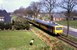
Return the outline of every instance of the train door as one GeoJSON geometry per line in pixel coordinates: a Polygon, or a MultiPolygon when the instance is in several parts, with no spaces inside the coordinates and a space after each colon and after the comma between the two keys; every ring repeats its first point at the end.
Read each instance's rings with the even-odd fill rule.
{"type": "Polygon", "coordinates": [[[52,33],[54,33],[54,29],[56,28],[53,27],[48,27],[48,30],[52,33]]]}
{"type": "Polygon", "coordinates": [[[49,29],[47,30],[51,32],[51,27],[49,26],[46,27],[49,29]]]}

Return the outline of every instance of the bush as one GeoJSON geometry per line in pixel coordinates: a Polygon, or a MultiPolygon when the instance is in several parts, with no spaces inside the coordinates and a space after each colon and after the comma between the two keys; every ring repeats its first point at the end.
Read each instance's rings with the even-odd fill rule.
{"type": "Polygon", "coordinates": [[[29,30],[29,26],[30,27],[28,22],[23,23],[21,22],[15,22],[14,26],[16,30],[25,29],[29,30]]]}
{"type": "Polygon", "coordinates": [[[12,24],[10,23],[8,23],[0,22],[0,29],[2,30],[7,29],[5,30],[10,29],[12,28],[12,24]]]}
{"type": "Polygon", "coordinates": [[[3,30],[4,28],[4,22],[0,22],[0,29],[3,30]]]}
{"type": "Polygon", "coordinates": [[[4,27],[7,31],[7,29],[12,29],[12,24],[10,23],[4,23],[4,27]]]}
{"type": "Polygon", "coordinates": [[[13,28],[17,30],[24,29],[30,30],[28,29],[30,28],[29,23],[26,18],[21,17],[23,16],[20,16],[16,17],[16,18],[12,20],[12,24],[13,28]]]}

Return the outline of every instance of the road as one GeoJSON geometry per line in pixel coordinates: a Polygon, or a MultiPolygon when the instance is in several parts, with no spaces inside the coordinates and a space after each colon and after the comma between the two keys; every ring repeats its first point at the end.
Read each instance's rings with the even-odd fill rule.
{"type": "MultiPolygon", "coordinates": [[[[69,33],[69,35],[71,35],[77,38],[77,32],[70,30],[69,33]]],[[[65,28],[63,28],[64,35],[65,34],[67,33],[67,29],[65,28]]]]}

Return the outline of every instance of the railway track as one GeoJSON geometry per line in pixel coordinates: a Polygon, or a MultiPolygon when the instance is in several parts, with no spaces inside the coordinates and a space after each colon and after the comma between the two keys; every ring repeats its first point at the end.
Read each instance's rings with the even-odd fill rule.
{"type": "Polygon", "coordinates": [[[62,36],[58,36],[57,38],[67,43],[76,48],[77,48],[77,43],[71,40],[66,37],[61,35],[62,36]]]}

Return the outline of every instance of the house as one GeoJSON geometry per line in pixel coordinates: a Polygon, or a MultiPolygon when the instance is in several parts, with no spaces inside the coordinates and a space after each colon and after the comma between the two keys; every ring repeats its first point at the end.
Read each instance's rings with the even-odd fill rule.
{"type": "Polygon", "coordinates": [[[72,19],[73,20],[77,20],[77,16],[73,16],[72,19]]]}
{"type": "Polygon", "coordinates": [[[61,21],[66,19],[64,14],[60,13],[54,13],[53,16],[53,20],[56,21],[61,21]]]}
{"type": "Polygon", "coordinates": [[[69,18],[71,19],[69,20],[77,20],[77,16],[73,16],[69,18]]]}
{"type": "MultiPolygon", "coordinates": [[[[55,21],[60,21],[65,20],[65,15],[61,13],[52,13],[53,19],[55,21]]],[[[44,18],[45,16],[46,19],[51,17],[47,17],[50,15],[47,13],[42,13],[40,14],[39,14],[38,18],[43,17],[44,18]]]]}
{"type": "Polygon", "coordinates": [[[4,22],[7,23],[11,22],[11,18],[9,14],[9,13],[6,12],[6,10],[0,10],[0,22],[4,22]]]}

